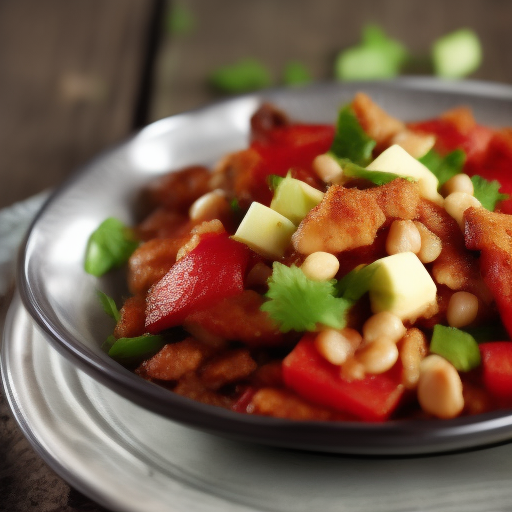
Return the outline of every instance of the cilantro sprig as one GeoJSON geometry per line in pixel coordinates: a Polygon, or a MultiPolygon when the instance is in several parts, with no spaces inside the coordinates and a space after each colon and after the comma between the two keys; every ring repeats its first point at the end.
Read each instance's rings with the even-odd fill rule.
{"type": "Polygon", "coordinates": [[[269,300],[262,305],[261,309],[267,312],[278,324],[281,331],[286,332],[293,330],[300,332],[305,331],[314,331],[320,324],[341,330],[346,324],[345,316],[347,311],[352,305],[351,301],[336,296],[335,281],[314,281],[306,277],[300,268],[294,265],[289,267],[278,262],[273,263],[273,273],[268,282],[269,289],[266,295],[269,300]]]}
{"type": "Polygon", "coordinates": [[[498,203],[509,198],[509,194],[504,194],[499,192],[501,185],[497,180],[490,181],[478,175],[474,175],[471,179],[474,189],[474,196],[479,200],[483,207],[491,211],[494,211],[498,203]]]}
{"type": "Polygon", "coordinates": [[[457,149],[442,157],[435,149],[431,149],[422,157],[418,160],[425,166],[437,177],[440,187],[455,175],[463,172],[463,168],[466,160],[466,155],[464,151],[460,149],[457,149]]]}

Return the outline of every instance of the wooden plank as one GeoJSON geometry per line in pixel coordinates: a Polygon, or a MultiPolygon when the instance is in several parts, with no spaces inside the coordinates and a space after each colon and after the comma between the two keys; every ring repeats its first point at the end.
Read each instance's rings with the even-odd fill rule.
{"type": "Polygon", "coordinates": [[[78,166],[103,149],[119,141],[132,130],[145,65],[146,53],[150,34],[149,29],[157,0],[44,0],[4,0],[0,5],[0,62],[2,69],[0,84],[0,181],[0,207],[30,196],[38,191],[57,185],[78,166]]]}
{"type": "Polygon", "coordinates": [[[315,80],[332,80],[334,60],[337,52],[359,42],[362,27],[369,22],[377,23],[392,37],[401,41],[417,56],[428,55],[432,42],[437,38],[459,28],[468,27],[476,31],[482,42],[484,54],[482,67],[471,78],[512,83],[512,54],[508,51],[512,3],[501,0],[432,0],[428,2],[395,0],[359,0],[355,2],[347,0],[296,0],[245,2],[234,0],[218,0],[214,3],[200,0],[181,0],[180,4],[186,7],[194,17],[195,25],[193,32],[181,35],[169,36],[161,43],[154,89],[152,93],[151,118],[157,119],[193,108],[219,98],[208,86],[207,77],[216,67],[236,62],[243,57],[254,57],[270,68],[276,86],[281,83],[283,70],[288,61],[298,59],[309,69],[315,80]]]}

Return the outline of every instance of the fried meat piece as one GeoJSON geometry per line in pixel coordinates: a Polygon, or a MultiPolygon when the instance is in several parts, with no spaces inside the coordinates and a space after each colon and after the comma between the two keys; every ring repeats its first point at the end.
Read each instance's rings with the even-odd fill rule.
{"type": "Polygon", "coordinates": [[[384,224],[386,218],[373,193],[356,189],[351,189],[336,185],[331,185],[320,204],[311,210],[301,223],[291,239],[295,250],[302,254],[310,254],[317,251],[322,251],[335,254],[344,251],[372,244],[379,228],[384,224]]]}
{"type": "Polygon", "coordinates": [[[120,318],[116,325],[114,332],[114,337],[117,339],[124,337],[135,337],[143,335],[145,332],[145,308],[146,306],[145,297],[141,295],[137,295],[127,299],[124,303],[120,310],[120,318]]]}
{"type": "Polygon", "coordinates": [[[399,178],[381,186],[371,188],[366,191],[373,196],[386,217],[387,222],[397,219],[406,220],[411,220],[417,218],[417,211],[420,200],[420,194],[418,184],[404,179],[399,178]]]}
{"type": "Polygon", "coordinates": [[[421,200],[418,207],[419,219],[428,229],[442,240],[442,251],[432,265],[432,273],[436,282],[453,290],[463,290],[471,292],[485,300],[477,257],[467,251],[464,242],[464,237],[456,221],[441,207],[427,200],[421,200]]]}
{"type": "Polygon", "coordinates": [[[230,409],[234,403],[234,399],[230,397],[216,392],[207,388],[196,373],[190,372],[182,376],[173,390],[176,393],[180,395],[202,403],[230,409]]]}
{"type": "Polygon", "coordinates": [[[234,340],[239,341],[250,347],[269,346],[275,346],[283,343],[284,339],[277,326],[267,313],[259,309],[264,300],[258,293],[252,290],[245,290],[241,294],[223,299],[215,305],[207,309],[195,312],[188,316],[185,325],[195,324],[199,325],[211,333],[227,340],[234,340]]]}
{"type": "Polygon", "coordinates": [[[226,385],[241,380],[248,378],[256,369],[257,365],[247,349],[236,349],[227,351],[207,362],[202,369],[200,373],[201,380],[208,389],[217,390],[226,385]]]}
{"type": "Polygon", "coordinates": [[[143,362],[135,372],[147,379],[154,379],[168,381],[176,381],[189,372],[196,371],[211,353],[211,349],[190,337],[180,342],[166,344],[159,352],[149,359],[143,362]]]}
{"type": "Polygon", "coordinates": [[[410,154],[415,157],[423,156],[428,150],[432,148],[435,142],[435,137],[431,135],[427,134],[416,133],[408,129],[405,123],[393,117],[371,100],[370,97],[363,93],[357,93],[354,98],[351,105],[362,127],[369,136],[376,141],[376,145],[375,152],[379,153],[394,144],[398,144],[410,154]]]}
{"type": "Polygon", "coordinates": [[[301,421],[318,421],[347,420],[354,419],[346,415],[309,403],[288,390],[271,388],[262,388],[255,393],[247,408],[247,412],[254,414],[262,415],[301,421]]]}
{"type": "Polygon", "coordinates": [[[162,278],[176,261],[176,257],[179,250],[188,238],[167,238],[165,239],[153,239],[146,242],[136,249],[129,259],[128,266],[128,274],[127,278],[129,288],[132,294],[144,294],[151,286],[162,278]]]}
{"type": "Polygon", "coordinates": [[[201,196],[210,191],[209,183],[211,174],[208,168],[201,166],[190,166],[179,171],[171,172],[164,175],[150,183],[144,192],[145,198],[152,207],[162,206],[169,210],[182,213],[186,213],[191,204],[201,196]]]}

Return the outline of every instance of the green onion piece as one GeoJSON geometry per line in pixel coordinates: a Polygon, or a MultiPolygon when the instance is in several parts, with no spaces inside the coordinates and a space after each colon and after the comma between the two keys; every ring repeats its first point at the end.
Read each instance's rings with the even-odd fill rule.
{"type": "Polygon", "coordinates": [[[347,159],[358,165],[363,166],[367,165],[372,160],[372,151],[375,146],[376,142],[366,134],[350,104],[341,108],[338,114],[335,136],[332,144],[329,153],[336,158],[347,159]]]}
{"type": "Polygon", "coordinates": [[[442,157],[435,149],[432,149],[418,160],[429,169],[438,179],[440,188],[447,181],[454,176],[462,172],[466,158],[466,154],[462,149],[457,149],[442,157]]]}
{"type": "Polygon", "coordinates": [[[474,338],[468,333],[453,327],[448,327],[438,324],[434,328],[430,346],[430,351],[443,357],[453,364],[458,371],[469,371],[479,366],[481,362],[481,356],[478,344],[474,338]]]}
{"type": "Polygon", "coordinates": [[[336,283],[335,287],[337,296],[353,302],[359,300],[363,295],[369,291],[370,283],[373,276],[378,267],[377,265],[371,264],[369,265],[361,266],[357,267],[346,275],[336,283]]]}
{"type": "Polygon", "coordinates": [[[490,181],[478,175],[473,175],[471,179],[474,189],[474,196],[479,200],[483,207],[491,211],[494,211],[498,202],[508,199],[509,195],[500,193],[501,184],[496,180],[490,181]]]}
{"type": "Polygon", "coordinates": [[[469,29],[461,29],[444,36],[438,39],[434,44],[432,48],[432,58],[435,72],[438,76],[452,79],[461,78],[470,74],[477,70],[481,63],[482,59],[482,50],[480,41],[475,32],[469,29]]]}
{"type": "Polygon", "coordinates": [[[300,268],[293,265],[289,267],[278,262],[274,262],[272,276],[268,279],[269,289],[266,295],[270,300],[262,304],[261,310],[268,312],[271,318],[276,321],[281,331],[286,332],[293,330],[300,332],[305,331],[315,331],[319,324],[338,329],[342,328],[346,325],[345,316],[348,309],[352,306],[351,302],[344,299],[335,297],[334,281],[314,281],[307,278],[300,268]]]}
{"type": "Polygon", "coordinates": [[[284,71],[284,75],[283,79],[285,84],[290,86],[303,85],[308,83],[312,81],[312,78],[308,70],[305,65],[300,62],[296,61],[291,61],[286,64],[284,71]]]}
{"type": "Polygon", "coordinates": [[[139,242],[136,238],[133,230],[127,227],[118,219],[111,217],[103,221],[100,225],[91,235],[87,243],[85,262],[85,271],[96,276],[101,276],[112,269],[121,266],[126,263],[133,252],[138,247],[139,242]]]}
{"type": "Polygon", "coordinates": [[[119,321],[120,317],[120,313],[116,305],[114,300],[103,292],[97,289],[97,295],[103,308],[106,313],[110,316],[117,322],[119,321]]]}
{"type": "Polygon", "coordinates": [[[112,358],[120,360],[147,357],[152,355],[162,348],[165,344],[162,336],[158,335],[154,335],[144,334],[145,335],[130,338],[126,337],[118,338],[109,349],[108,354],[112,358]]]}
{"type": "Polygon", "coordinates": [[[272,82],[270,73],[264,65],[255,59],[251,59],[247,58],[233,64],[221,67],[214,71],[210,77],[210,81],[211,85],[220,91],[233,94],[247,92],[264,88],[270,86],[272,82]]]}

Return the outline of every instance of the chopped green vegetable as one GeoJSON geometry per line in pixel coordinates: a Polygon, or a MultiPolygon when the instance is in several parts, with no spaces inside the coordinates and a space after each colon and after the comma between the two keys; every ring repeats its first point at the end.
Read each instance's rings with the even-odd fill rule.
{"type": "Polygon", "coordinates": [[[368,25],[363,30],[362,43],[339,53],[335,63],[335,77],[340,80],[366,80],[389,79],[397,76],[408,57],[408,53],[405,47],[399,41],[389,38],[378,25],[368,25]]]}
{"type": "Polygon", "coordinates": [[[171,8],[167,20],[167,29],[170,34],[175,35],[183,35],[191,33],[194,29],[195,25],[195,19],[194,15],[190,9],[182,3],[173,1],[171,4],[171,8]]]}
{"type": "Polygon", "coordinates": [[[474,338],[468,333],[453,327],[448,327],[438,324],[434,328],[430,346],[430,351],[443,357],[453,364],[456,369],[460,371],[468,371],[479,366],[481,362],[481,356],[478,344],[474,338]]]}
{"type": "Polygon", "coordinates": [[[359,266],[347,274],[335,284],[336,295],[350,301],[354,302],[360,299],[363,295],[369,291],[371,281],[378,267],[377,265],[369,264],[371,265],[359,266]]]}
{"type": "Polygon", "coordinates": [[[101,276],[110,270],[126,263],[133,252],[138,247],[139,242],[136,238],[134,231],[126,226],[118,219],[111,217],[103,221],[100,225],[91,235],[87,243],[85,262],[85,271],[96,276],[101,276]]]}
{"type": "Polygon", "coordinates": [[[110,316],[117,322],[119,321],[120,317],[120,313],[116,305],[114,300],[103,292],[97,289],[97,295],[105,312],[110,316]]]}
{"type": "Polygon", "coordinates": [[[267,177],[267,179],[268,183],[271,190],[275,191],[279,185],[284,179],[284,177],[278,175],[272,174],[267,177]]]}
{"type": "Polygon", "coordinates": [[[367,165],[371,160],[372,156],[372,151],[375,146],[376,142],[366,134],[350,104],[341,108],[338,114],[335,136],[329,152],[333,157],[347,159],[358,165],[363,166],[367,165]]]}
{"type": "Polygon", "coordinates": [[[261,306],[262,310],[267,312],[279,325],[280,331],[285,332],[292,330],[299,331],[315,331],[318,325],[323,325],[338,329],[345,327],[345,314],[352,303],[342,298],[335,297],[334,281],[314,281],[307,278],[300,268],[293,265],[289,267],[278,262],[274,262],[272,275],[269,279],[269,290],[266,295],[270,299],[261,306]]]}
{"type": "Polygon", "coordinates": [[[410,176],[399,175],[394,173],[373,170],[369,170],[354,163],[348,160],[342,159],[336,159],[342,168],[343,172],[343,176],[348,178],[363,179],[369,181],[378,186],[383,185],[399,178],[412,182],[416,180],[410,176]]]}
{"type": "Polygon", "coordinates": [[[432,48],[432,56],[435,72],[438,76],[455,79],[464,77],[474,72],[480,66],[482,59],[482,48],[478,37],[475,32],[469,29],[461,29],[444,36],[438,39],[434,44],[432,48]]]}
{"type": "Polygon", "coordinates": [[[210,77],[210,83],[217,89],[223,92],[230,93],[241,93],[261,89],[270,86],[272,82],[270,74],[266,66],[257,60],[248,58],[235,63],[218,68],[210,77]]]}
{"type": "Polygon", "coordinates": [[[108,355],[113,358],[120,360],[147,357],[155,353],[162,348],[165,344],[162,336],[156,335],[145,334],[141,336],[131,338],[123,337],[116,340],[108,351],[108,355]]]}
{"type": "Polygon", "coordinates": [[[283,77],[285,85],[301,85],[306,84],[312,81],[312,78],[308,70],[305,65],[300,62],[296,61],[291,61],[286,64],[284,71],[284,77],[283,77]]]}
{"type": "Polygon", "coordinates": [[[456,149],[443,157],[434,149],[432,149],[418,160],[429,169],[438,179],[440,188],[447,181],[454,176],[462,172],[466,158],[466,155],[464,151],[460,149],[456,149]]]}
{"type": "Polygon", "coordinates": [[[478,175],[474,175],[471,179],[474,189],[474,195],[487,210],[494,211],[498,202],[508,199],[508,194],[503,194],[499,192],[501,185],[497,180],[490,181],[478,175]]]}

